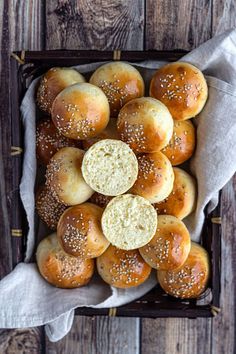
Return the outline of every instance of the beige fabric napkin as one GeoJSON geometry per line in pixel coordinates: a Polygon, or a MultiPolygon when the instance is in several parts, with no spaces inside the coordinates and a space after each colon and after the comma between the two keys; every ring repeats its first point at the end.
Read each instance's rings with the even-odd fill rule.
{"type": "MultiPolygon", "coordinates": [[[[39,275],[35,264],[28,263],[34,249],[35,230],[34,221],[34,186],[36,174],[35,141],[35,122],[36,110],[34,97],[37,78],[31,85],[26,94],[22,103],[21,109],[25,132],[25,151],[23,167],[23,175],[20,187],[21,196],[29,224],[29,232],[25,262],[18,265],[13,272],[3,279],[0,283],[0,328],[28,327],[47,324],[46,331],[51,341],[57,341],[69,332],[72,324],[75,308],[80,306],[105,307],[113,307],[122,305],[140,297],[151,289],[156,283],[155,273],[141,286],[131,289],[123,290],[110,287],[95,277],[89,285],[83,288],[70,290],[58,289],[51,286],[39,275]]],[[[223,187],[236,171],[236,31],[232,30],[210,40],[184,57],[183,60],[193,63],[203,70],[209,84],[209,97],[203,112],[196,118],[197,132],[197,149],[191,164],[192,173],[196,176],[198,184],[198,198],[196,211],[185,221],[190,230],[192,239],[199,240],[204,217],[203,210],[207,205],[210,211],[215,207],[219,190],[223,187]]],[[[146,61],[136,65],[144,77],[147,85],[155,69],[164,63],[152,61],[146,61]]],[[[90,72],[101,64],[93,64],[78,66],[80,72],[90,72]]]]}

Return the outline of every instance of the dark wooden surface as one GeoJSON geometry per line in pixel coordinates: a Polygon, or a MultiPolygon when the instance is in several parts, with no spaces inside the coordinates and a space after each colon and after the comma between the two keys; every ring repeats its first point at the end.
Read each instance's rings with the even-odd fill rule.
{"type": "MultiPolygon", "coordinates": [[[[11,176],[10,138],[11,130],[9,123],[9,54],[11,50],[32,49],[117,49],[169,49],[178,48],[190,50],[215,35],[236,25],[236,0],[122,0],[101,1],[91,0],[0,0],[0,43],[1,49],[0,72],[0,85],[1,89],[0,100],[0,259],[0,277],[6,275],[11,269],[12,265],[9,220],[10,198],[11,193],[9,183],[11,176]]],[[[96,317],[98,318],[76,317],[71,333],[58,343],[49,343],[42,328],[18,330],[0,330],[0,353],[67,353],[102,353],[151,354],[155,353],[228,354],[234,353],[235,341],[236,253],[235,235],[236,215],[236,204],[235,199],[236,177],[224,188],[222,198],[223,233],[222,244],[221,313],[214,319],[199,319],[195,320],[183,319],[134,319],[96,317]]]]}

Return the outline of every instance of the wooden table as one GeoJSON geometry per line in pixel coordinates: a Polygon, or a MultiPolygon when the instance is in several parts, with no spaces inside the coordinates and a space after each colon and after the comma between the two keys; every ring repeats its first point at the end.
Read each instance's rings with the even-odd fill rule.
{"type": "MultiPolygon", "coordinates": [[[[11,193],[9,183],[11,172],[10,143],[11,129],[9,123],[10,119],[9,94],[9,54],[12,50],[69,49],[125,49],[129,50],[158,49],[185,49],[190,50],[215,35],[236,25],[236,0],[121,0],[87,0],[49,0],[45,1],[35,0],[0,0],[0,34],[1,56],[0,66],[1,80],[0,104],[1,108],[0,155],[0,277],[6,275],[11,269],[11,254],[9,216],[9,200],[11,193]]],[[[222,242],[222,264],[221,313],[215,319],[147,319],[95,317],[76,317],[72,330],[64,339],[57,343],[51,343],[45,338],[43,328],[36,328],[24,330],[2,330],[0,336],[0,353],[83,353],[87,354],[94,353],[104,354],[123,353],[131,354],[136,353],[151,354],[155,353],[230,354],[234,352],[236,278],[236,244],[235,240],[236,210],[235,195],[236,177],[223,189],[222,204],[223,231],[222,242]]]]}

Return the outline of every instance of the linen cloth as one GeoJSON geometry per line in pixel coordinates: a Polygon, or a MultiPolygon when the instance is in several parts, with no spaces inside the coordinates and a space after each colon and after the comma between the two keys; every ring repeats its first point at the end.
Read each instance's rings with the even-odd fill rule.
{"type": "MultiPolygon", "coordinates": [[[[0,328],[17,328],[36,326],[46,324],[46,333],[51,341],[57,341],[67,334],[73,324],[74,309],[80,306],[88,306],[96,308],[115,307],[125,304],[138,298],[147,292],[156,285],[155,271],[144,284],[132,289],[117,289],[107,285],[95,276],[88,286],[71,290],[55,288],[48,284],[40,275],[35,264],[29,262],[35,248],[35,227],[34,188],[36,175],[35,132],[36,109],[35,102],[35,91],[38,80],[37,78],[31,84],[22,102],[21,110],[25,133],[23,173],[20,189],[21,198],[26,211],[29,229],[25,262],[18,264],[16,268],[0,282],[0,328]]],[[[191,160],[190,167],[192,174],[197,178],[198,190],[197,206],[194,213],[184,220],[190,231],[191,237],[195,242],[199,240],[204,218],[204,210],[206,206],[210,212],[217,204],[219,190],[226,184],[233,175],[236,169],[236,30],[231,30],[210,40],[180,59],[195,65],[204,72],[207,79],[209,90],[209,97],[203,111],[195,120],[197,128],[197,145],[195,155],[191,160]]],[[[147,87],[154,72],[163,62],[150,61],[134,64],[140,71],[144,78],[147,87]]],[[[81,73],[91,72],[102,63],[76,66],[81,73]]]]}

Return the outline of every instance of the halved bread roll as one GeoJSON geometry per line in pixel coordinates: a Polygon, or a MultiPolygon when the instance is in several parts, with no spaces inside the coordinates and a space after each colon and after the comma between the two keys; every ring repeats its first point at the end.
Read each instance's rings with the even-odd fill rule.
{"type": "Polygon", "coordinates": [[[130,250],[138,248],[143,246],[149,242],[155,234],[157,226],[157,214],[153,206],[144,198],[130,194],[126,194],[114,198],[111,200],[105,209],[102,216],[102,227],[104,235],[111,243],[113,245],[121,249],[130,250]]]}

